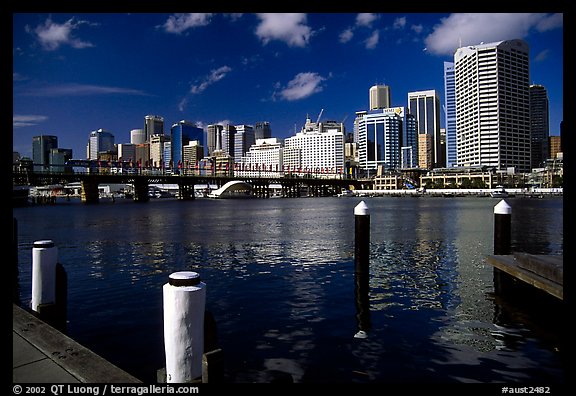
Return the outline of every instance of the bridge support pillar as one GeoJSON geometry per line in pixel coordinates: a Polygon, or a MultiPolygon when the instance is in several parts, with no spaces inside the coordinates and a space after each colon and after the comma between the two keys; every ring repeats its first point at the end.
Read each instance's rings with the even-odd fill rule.
{"type": "Polygon", "coordinates": [[[179,192],[178,199],[181,200],[191,200],[195,199],[194,188],[194,184],[179,184],[179,192]]]}
{"type": "Polygon", "coordinates": [[[98,182],[92,179],[86,179],[81,181],[81,201],[84,203],[98,203],[99,199],[98,182]]]}
{"type": "Polygon", "coordinates": [[[149,200],[148,192],[149,186],[148,182],[145,180],[137,180],[139,179],[135,180],[133,185],[134,187],[134,195],[133,200],[136,202],[148,202],[149,200]]]}

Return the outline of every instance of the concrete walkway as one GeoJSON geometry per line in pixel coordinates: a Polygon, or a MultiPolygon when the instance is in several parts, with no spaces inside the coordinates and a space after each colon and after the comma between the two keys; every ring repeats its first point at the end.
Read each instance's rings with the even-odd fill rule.
{"type": "Polygon", "coordinates": [[[13,383],[140,383],[138,379],[127,373],[76,342],[15,304],[13,304],[13,383]]]}

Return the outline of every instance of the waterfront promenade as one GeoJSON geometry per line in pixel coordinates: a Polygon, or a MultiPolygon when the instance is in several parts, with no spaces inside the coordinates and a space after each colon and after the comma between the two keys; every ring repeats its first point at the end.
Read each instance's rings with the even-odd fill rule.
{"type": "Polygon", "coordinates": [[[13,303],[13,383],[137,383],[141,381],[117,367],[37,318],[19,306],[13,303]]]}

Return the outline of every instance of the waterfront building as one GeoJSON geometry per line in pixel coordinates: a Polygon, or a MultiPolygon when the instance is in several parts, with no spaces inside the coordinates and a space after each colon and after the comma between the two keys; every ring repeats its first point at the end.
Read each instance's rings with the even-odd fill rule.
{"type": "Polygon", "coordinates": [[[415,117],[407,112],[403,106],[385,109],[374,110],[367,112],[357,112],[358,124],[358,155],[360,167],[368,171],[375,170],[381,165],[387,170],[393,170],[399,168],[411,168],[416,166],[417,138],[415,117]],[[401,150],[410,154],[405,156],[406,160],[401,164],[401,150]]]}
{"type": "Polygon", "coordinates": [[[456,151],[457,147],[456,140],[456,100],[455,85],[454,62],[444,62],[444,104],[445,130],[445,162],[447,167],[452,167],[457,165],[457,156],[456,151]]]}
{"type": "Polygon", "coordinates": [[[116,149],[117,147],[117,152],[118,160],[123,161],[135,161],[136,159],[136,144],[128,143],[120,143],[122,144],[117,144],[116,149]]]}
{"type": "Polygon", "coordinates": [[[151,166],[156,167],[161,167],[164,162],[164,151],[165,153],[164,147],[166,142],[170,140],[171,136],[166,135],[162,134],[155,134],[150,137],[150,162],[151,166]]]}
{"type": "Polygon", "coordinates": [[[87,150],[88,152],[88,159],[93,160],[98,160],[100,152],[107,152],[114,151],[114,135],[111,133],[102,129],[99,129],[90,133],[87,150]]]}
{"type": "Polygon", "coordinates": [[[139,144],[135,145],[135,152],[136,164],[133,164],[139,167],[146,167],[150,166],[150,147],[149,143],[142,143],[144,144],[139,144]]]}
{"type": "Polygon", "coordinates": [[[418,134],[418,167],[425,169],[433,169],[433,154],[432,156],[433,149],[433,145],[432,136],[428,134],[418,134]]]}
{"type": "Polygon", "coordinates": [[[173,124],[171,130],[171,159],[172,163],[175,168],[182,164],[183,158],[183,147],[189,143],[189,141],[194,140],[203,141],[204,130],[196,126],[190,121],[182,120],[177,123],[173,124]]]}
{"type": "Polygon", "coordinates": [[[50,150],[58,147],[58,140],[57,136],[51,135],[40,135],[38,136],[33,136],[32,141],[32,153],[33,167],[34,171],[48,171],[50,162],[50,150]]]}
{"type": "Polygon", "coordinates": [[[130,132],[130,143],[133,144],[142,144],[146,142],[146,137],[144,129],[132,129],[130,132]]]}
{"type": "Polygon", "coordinates": [[[221,150],[221,142],[223,126],[219,124],[212,124],[207,126],[207,135],[206,137],[207,155],[211,157],[216,149],[221,150]]]}
{"type": "Polygon", "coordinates": [[[221,132],[220,149],[229,156],[234,157],[235,145],[234,147],[236,131],[236,126],[228,124],[223,126],[223,128],[221,132]]]}
{"type": "Polygon", "coordinates": [[[304,127],[294,136],[285,139],[283,158],[284,166],[286,170],[304,174],[309,173],[323,174],[327,177],[336,177],[343,172],[345,163],[344,150],[344,127],[342,123],[338,124],[333,122],[324,123],[313,123],[308,116],[304,127]]]}
{"type": "Polygon", "coordinates": [[[163,153],[163,157],[164,164],[163,164],[165,168],[170,168],[170,167],[172,163],[172,156],[171,158],[172,153],[171,146],[172,148],[171,142],[172,141],[168,140],[164,142],[163,153]]]}
{"type": "Polygon", "coordinates": [[[49,157],[50,171],[53,172],[61,172],[72,173],[72,166],[68,165],[65,165],[68,160],[72,159],[72,149],[55,148],[50,149],[49,157]]]}
{"type": "Polygon", "coordinates": [[[241,176],[254,176],[258,175],[264,177],[268,177],[277,176],[279,172],[283,170],[283,143],[276,138],[268,138],[266,139],[257,139],[254,145],[251,146],[245,156],[242,157],[240,163],[235,165],[237,170],[234,174],[241,176]]]}
{"type": "Polygon", "coordinates": [[[371,87],[369,91],[369,102],[370,110],[375,110],[389,108],[391,107],[391,100],[390,87],[386,85],[380,85],[378,84],[371,87]]]}
{"type": "Polygon", "coordinates": [[[549,157],[550,159],[554,159],[558,158],[559,154],[561,157],[563,152],[562,150],[561,141],[561,137],[559,136],[549,136],[549,157]]]}
{"type": "Polygon", "coordinates": [[[537,168],[543,167],[549,154],[548,144],[549,132],[549,102],[547,92],[543,85],[530,85],[529,91],[530,93],[530,126],[531,148],[531,168],[537,168]]]}
{"type": "Polygon", "coordinates": [[[261,122],[256,122],[254,129],[255,141],[258,139],[264,139],[271,138],[272,136],[271,127],[269,122],[267,121],[263,121],[261,122]]]}
{"type": "Polygon", "coordinates": [[[183,146],[183,161],[186,168],[194,169],[198,167],[199,162],[204,156],[204,148],[199,140],[190,140],[187,145],[183,146]]]}
{"type": "Polygon", "coordinates": [[[234,145],[234,149],[233,154],[236,163],[242,162],[242,158],[256,142],[255,133],[255,128],[250,125],[235,125],[234,145]]]}
{"type": "Polygon", "coordinates": [[[427,134],[432,136],[432,145],[433,167],[442,167],[445,165],[441,163],[442,154],[441,156],[440,131],[440,100],[436,90],[427,90],[423,91],[408,92],[408,112],[416,117],[418,134],[427,134]]]}
{"type": "Polygon", "coordinates": [[[492,167],[500,171],[525,172],[530,171],[530,112],[529,89],[529,46],[524,40],[515,39],[458,48],[454,55],[456,105],[457,165],[462,166],[485,166],[492,167]]]}
{"type": "Polygon", "coordinates": [[[163,117],[156,115],[147,115],[145,117],[144,130],[144,134],[145,142],[149,142],[152,135],[159,135],[157,134],[164,135],[164,121],[163,117]]]}

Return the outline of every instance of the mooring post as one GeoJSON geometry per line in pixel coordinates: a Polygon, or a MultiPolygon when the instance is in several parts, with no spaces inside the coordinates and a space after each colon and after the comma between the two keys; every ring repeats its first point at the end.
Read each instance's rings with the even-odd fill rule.
{"type": "MultiPolygon", "coordinates": [[[[504,199],[494,206],[494,255],[507,255],[511,254],[511,219],[512,209],[504,199]]],[[[496,294],[502,294],[507,290],[512,288],[514,280],[507,274],[495,267],[494,270],[494,286],[496,294]]]]}
{"type": "Polygon", "coordinates": [[[358,327],[358,332],[353,336],[356,338],[366,338],[370,325],[369,296],[369,255],[370,233],[370,216],[368,207],[363,200],[354,208],[355,222],[355,297],[358,327]]]}
{"type": "Polygon", "coordinates": [[[201,281],[198,273],[189,271],[173,272],[169,277],[169,281],[163,287],[164,338],[166,363],[166,383],[189,383],[202,377],[202,358],[204,346],[204,324],[206,293],[206,284],[201,281]]]}
{"type": "Polygon", "coordinates": [[[38,317],[62,331],[64,331],[66,326],[67,295],[67,276],[63,266],[58,261],[58,250],[52,240],[42,240],[33,242],[32,257],[32,292],[31,307],[32,311],[36,313],[38,317]]]}

